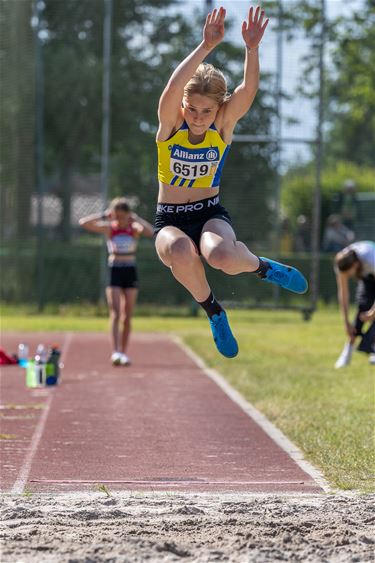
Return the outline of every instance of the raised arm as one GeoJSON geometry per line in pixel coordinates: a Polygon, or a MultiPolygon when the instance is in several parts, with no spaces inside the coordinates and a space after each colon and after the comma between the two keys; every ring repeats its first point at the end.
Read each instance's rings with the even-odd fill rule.
{"type": "Polygon", "coordinates": [[[264,18],[265,12],[258,7],[254,11],[253,7],[250,7],[247,20],[242,23],[242,35],[245,45],[244,77],[240,85],[237,86],[230,99],[223,108],[223,128],[227,133],[231,134],[238,120],[247,113],[253,102],[259,85],[259,62],[258,51],[259,45],[269,21],[270,20],[264,18]]]}
{"type": "Polygon", "coordinates": [[[201,43],[180,63],[171,76],[160,98],[158,111],[159,121],[159,129],[157,137],[160,140],[165,140],[171,133],[182,116],[181,107],[184,91],[184,87],[191,78],[198,67],[204,60],[209,53],[221,42],[224,36],[224,23],[226,12],[222,7],[218,10],[214,9],[213,12],[207,15],[203,31],[203,39],[201,43]]]}
{"type": "Polygon", "coordinates": [[[154,231],[153,227],[150,223],[133,212],[132,214],[133,226],[137,232],[139,236],[141,235],[152,238],[154,233],[154,231]]]}
{"type": "Polygon", "coordinates": [[[79,221],[79,225],[88,231],[103,234],[107,236],[110,230],[110,226],[108,222],[108,213],[97,213],[81,218],[79,221]]]}

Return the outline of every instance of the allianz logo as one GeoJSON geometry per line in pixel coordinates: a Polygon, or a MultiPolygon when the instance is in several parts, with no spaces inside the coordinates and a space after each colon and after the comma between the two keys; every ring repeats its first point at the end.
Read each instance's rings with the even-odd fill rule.
{"type": "Polygon", "coordinates": [[[217,159],[219,155],[218,156],[218,151],[214,149],[209,149],[207,152],[206,156],[207,160],[212,161],[217,159]]]}

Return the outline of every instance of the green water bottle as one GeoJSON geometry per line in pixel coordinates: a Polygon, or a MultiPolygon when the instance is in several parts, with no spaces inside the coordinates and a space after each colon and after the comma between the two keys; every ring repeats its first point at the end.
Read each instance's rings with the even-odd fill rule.
{"type": "Polygon", "coordinates": [[[59,361],[61,353],[57,345],[52,345],[50,349],[49,356],[47,360],[46,369],[46,385],[57,385],[59,378],[59,361]]]}
{"type": "Polygon", "coordinates": [[[26,386],[30,388],[34,388],[39,386],[38,385],[36,377],[36,370],[35,361],[33,360],[29,360],[27,365],[26,368],[26,386]]]}

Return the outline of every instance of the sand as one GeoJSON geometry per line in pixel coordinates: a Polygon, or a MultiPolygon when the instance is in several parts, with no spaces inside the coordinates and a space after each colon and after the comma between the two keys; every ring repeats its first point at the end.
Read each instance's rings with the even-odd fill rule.
{"type": "Polygon", "coordinates": [[[326,562],[361,562],[374,561],[375,495],[341,494],[306,495],[272,495],[224,493],[132,492],[110,492],[110,497],[104,492],[60,494],[4,495],[2,499],[2,563],[61,562],[77,563],[122,562],[223,561],[243,563],[254,561],[259,563],[281,561],[326,562]]]}

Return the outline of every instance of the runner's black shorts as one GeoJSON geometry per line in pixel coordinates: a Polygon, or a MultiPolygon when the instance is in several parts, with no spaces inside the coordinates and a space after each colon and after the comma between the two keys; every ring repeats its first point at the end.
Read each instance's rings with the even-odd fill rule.
{"type": "Polygon", "coordinates": [[[109,264],[109,277],[108,286],[113,287],[118,287],[123,289],[134,288],[138,288],[139,286],[138,274],[136,266],[133,264],[121,263],[109,264]]]}
{"type": "Polygon", "coordinates": [[[178,228],[191,238],[199,251],[200,248],[200,240],[203,228],[205,224],[208,220],[217,218],[225,221],[232,226],[232,221],[230,215],[226,210],[219,202],[219,196],[214,197],[192,202],[188,204],[176,204],[158,203],[155,217],[154,228],[154,237],[165,227],[172,226],[178,228]]]}
{"type": "Polygon", "coordinates": [[[360,319],[360,315],[361,313],[369,310],[373,305],[375,301],[375,277],[371,274],[367,274],[361,278],[358,282],[356,293],[356,302],[358,309],[354,324],[358,334],[361,334],[362,328],[364,323],[360,319]]]}

